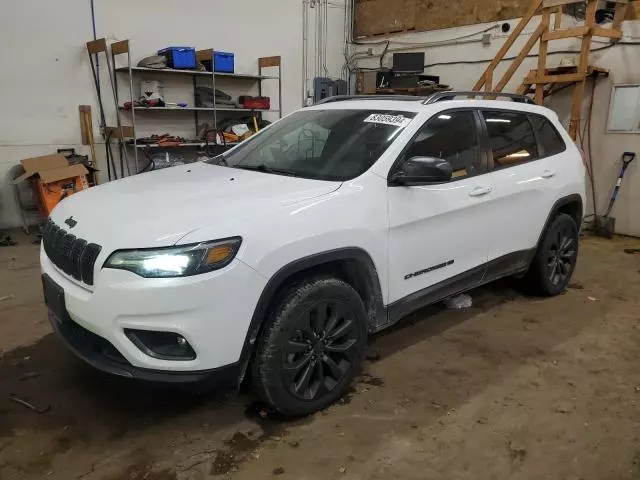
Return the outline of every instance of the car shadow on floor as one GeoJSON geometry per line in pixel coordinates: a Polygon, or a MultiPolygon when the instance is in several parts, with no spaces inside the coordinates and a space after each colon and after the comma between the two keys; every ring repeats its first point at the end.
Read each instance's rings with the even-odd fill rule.
{"type": "MultiPolygon", "coordinates": [[[[194,384],[169,384],[138,381],[109,375],[96,370],[74,356],[54,334],[49,334],[30,346],[16,348],[0,356],[0,477],[2,477],[3,447],[28,450],[28,435],[44,435],[53,443],[43,450],[50,450],[51,458],[79,445],[116,445],[156,429],[179,437],[187,432],[235,431],[240,425],[253,430],[252,443],[279,434],[287,426],[308,422],[312,419],[285,419],[255,400],[253,396],[245,392],[237,393],[228,387],[223,389],[205,382],[194,384]]],[[[34,461],[38,463],[38,453],[34,452],[34,461]]],[[[235,448],[233,441],[228,448],[235,448]]]]}
{"type": "Polygon", "coordinates": [[[420,309],[399,320],[396,324],[376,334],[371,338],[367,356],[371,360],[381,359],[428,339],[467,321],[478,314],[486,312],[508,301],[518,298],[529,298],[516,288],[516,282],[512,279],[501,279],[468,292],[472,299],[472,307],[458,310],[448,309],[443,301],[420,309]]]}

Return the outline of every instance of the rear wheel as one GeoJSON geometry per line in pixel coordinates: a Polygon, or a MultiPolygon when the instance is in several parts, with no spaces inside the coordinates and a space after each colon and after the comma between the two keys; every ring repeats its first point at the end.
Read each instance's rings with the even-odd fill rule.
{"type": "Polygon", "coordinates": [[[561,213],[556,216],[547,229],[525,279],[528,285],[537,293],[550,296],[557,295],[565,290],[572,276],[576,263],[578,251],[578,230],[575,222],[571,216],[561,213]]]}
{"type": "Polygon", "coordinates": [[[363,357],[367,334],[367,319],[363,303],[356,291],[348,284],[338,279],[329,277],[318,277],[295,284],[282,294],[274,310],[270,313],[269,322],[260,339],[253,367],[253,381],[256,392],[264,401],[285,415],[304,415],[326,407],[342,396],[348,387],[363,357]]]}

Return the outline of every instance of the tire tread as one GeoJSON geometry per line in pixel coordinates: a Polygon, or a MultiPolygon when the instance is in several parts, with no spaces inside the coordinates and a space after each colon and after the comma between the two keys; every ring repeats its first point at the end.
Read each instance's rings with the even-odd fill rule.
{"type": "MultiPolygon", "coordinates": [[[[278,346],[274,344],[277,335],[285,326],[290,319],[288,315],[296,306],[311,294],[322,289],[331,288],[339,288],[358,299],[361,316],[366,319],[364,306],[358,294],[352,286],[340,279],[326,275],[319,275],[291,283],[284,287],[282,291],[277,294],[274,303],[275,307],[268,312],[265,326],[259,338],[252,366],[252,377],[254,391],[258,398],[284,415],[297,416],[311,413],[314,409],[302,408],[293,401],[287,406],[273,396],[275,389],[275,379],[280,373],[277,368],[272,368],[270,360],[278,346]]],[[[328,405],[322,405],[321,409],[328,405]]]]}
{"type": "Polygon", "coordinates": [[[542,296],[554,296],[560,294],[566,287],[559,289],[551,284],[546,277],[545,264],[545,253],[547,249],[547,244],[549,240],[549,232],[554,231],[557,226],[562,224],[570,222],[575,231],[576,249],[578,251],[579,237],[575,221],[570,215],[563,213],[558,213],[552,220],[545,231],[528,271],[523,279],[525,289],[531,293],[542,296]]]}

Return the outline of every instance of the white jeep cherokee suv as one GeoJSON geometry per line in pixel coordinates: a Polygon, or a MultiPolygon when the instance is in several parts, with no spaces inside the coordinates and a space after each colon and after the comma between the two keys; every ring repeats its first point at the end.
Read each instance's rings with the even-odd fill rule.
{"type": "Polygon", "coordinates": [[[449,92],[427,98],[337,97],[289,115],[238,146],[211,160],[129,177],[70,196],[55,209],[44,229],[41,256],[44,290],[52,325],[71,350],[96,368],[118,375],[149,380],[183,382],[208,378],[239,384],[248,370],[258,396],[284,414],[302,415],[329,405],[343,394],[361,362],[368,334],[389,327],[411,311],[505,276],[519,276],[543,295],[556,295],[564,290],[575,267],[585,194],[584,170],[581,155],[553,112],[512,94],[510,101],[472,100],[469,95],[449,92]]]}

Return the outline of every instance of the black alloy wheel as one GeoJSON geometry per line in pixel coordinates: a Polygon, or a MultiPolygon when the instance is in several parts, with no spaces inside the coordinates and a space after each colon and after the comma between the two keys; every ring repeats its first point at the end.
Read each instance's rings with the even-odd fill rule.
{"type": "Polygon", "coordinates": [[[340,279],[326,276],[316,276],[291,284],[278,294],[277,298],[268,315],[267,323],[259,339],[252,367],[252,380],[257,396],[284,415],[293,416],[305,415],[329,406],[345,393],[362,360],[368,332],[368,318],[361,298],[352,286],[340,279]]]}
{"type": "Polygon", "coordinates": [[[577,243],[574,239],[572,230],[569,225],[564,225],[557,229],[549,247],[548,253],[547,268],[548,276],[550,283],[557,286],[567,284],[575,263],[577,252],[577,243]]]}
{"type": "Polygon", "coordinates": [[[532,293],[548,296],[558,295],[564,291],[569,283],[577,261],[579,246],[579,237],[578,228],[574,219],[567,214],[561,213],[556,215],[547,228],[537,249],[528,271],[524,278],[524,286],[532,293]]]}
{"type": "Polygon", "coordinates": [[[298,321],[298,327],[284,347],[283,364],[283,381],[293,395],[303,400],[314,400],[334,390],[345,376],[357,358],[358,332],[354,313],[346,303],[338,299],[316,301],[303,314],[298,321]]]}

